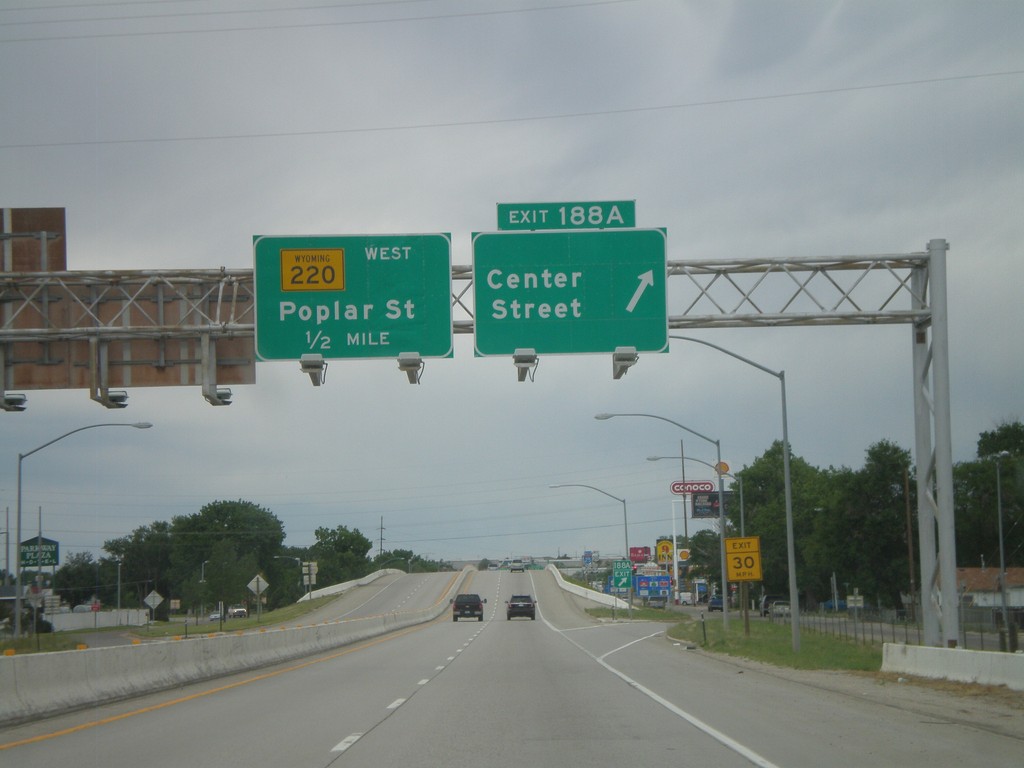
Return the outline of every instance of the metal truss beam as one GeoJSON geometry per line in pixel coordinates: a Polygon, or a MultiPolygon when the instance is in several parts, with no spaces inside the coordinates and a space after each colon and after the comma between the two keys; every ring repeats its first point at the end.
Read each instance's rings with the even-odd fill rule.
{"type": "MultiPolygon", "coordinates": [[[[857,256],[669,261],[667,267],[670,329],[906,324],[912,328],[913,371],[922,601],[926,643],[956,645],[959,635],[952,491],[948,336],[946,302],[946,241],[933,239],[921,253],[857,256]]],[[[92,398],[119,408],[123,401],[111,401],[107,377],[114,366],[147,364],[159,368],[188,362],[200,367],[199,381],[204,393],[212,404],[229,403],[231,391],[217,388],[217,370],[225,361],[217,348],[218,341],[243,340],[249,345],[229,364],[252,367],[255,330],[255,295],[252,269],[168,270],[28,273],[0,272],[0,400],[15,378],[11,375],[17,366],[42,367],[53,365],[56,343],[88,343],[92,398]],[[110,353],[110,343],[155,340],[144,359],[122,349],[120,358],[110,353]],[[165,353],[174,346],[195,346],[173,358],[165,353]]],[[[452,265],[453,334],[473,334],[472,266],[452,265]]]]}

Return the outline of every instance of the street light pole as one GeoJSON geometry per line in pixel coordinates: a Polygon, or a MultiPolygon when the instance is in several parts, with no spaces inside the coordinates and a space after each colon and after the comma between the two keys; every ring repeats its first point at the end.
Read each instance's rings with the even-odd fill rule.
{"type": "Polygon", "coordinates": [[[140,429],[147,429],[153,426],[150,422],[139,422],[135,423],[103,423],[90,425],[78,428],[65,433],[27,452],[18,454],[17,468],[16,523],[16,533],[17,539],[15,549],[16,588],[15,601],[15,638],[21,638],[22,589],[20,544],[22,535],[22,463],[24,459],[67,437],[82,431],[102,427],[130,427],[140,429]]]}
{"type": "Polygon", "coordinates": [[[726,532],[724,510],[724,497],[722,487],[722,467],[720,442],[670,419],[652,414],[638,413],[610,414],[604,413],[595,415],[596,420],[605,420],[619,416],[644,417],[657,419],[674,425],[716,446],[717,463],[715,469],[718,476],[720,538],[721,582],[723,593],[723,630],[728,631],[729,621],[725,543],[725,536],[726,532]]]}
{"type": "Polygon", "coordinates": [[[1003,509],[1001,493],[1001,459],[1011,456],[1008,451],[1002,451],[993,457],[995,461],[996,475],[999,546],[1000,570],[999,574],[1004,630],[1007,634],[1007,649],[1010,649],[1010,630],[1008,612],[1006,587],[1005,583],[1006,577],[1003,530],[1003,509]]]}
{"type": "MultiPolygon", "coordinates": [[[[630,559],[630,555],[628,533],[628,522],[627,503],[625,499],[617,497],[601,489],[594,486],[583,484],[572,483],[570,484],[556,484],[548,486],[552,488],[575,487],[587,488],[598,492],[621,503],[623,507],[624,523],[625,555],[628,561],[630,559]]],[[[632,577],[631,575],[629,586],[628,614],[630,621],[632,621],[633,585],[632,577]]]]}
{"type": "MultiPolygon", "coordinates": [[[[674,459],[679,458],[684,465],[683,473],[681,480],[685,483],[685,461],[692,461],[700,463],[714,470],[718,469],[714,465],[701,459],[684,455],[682,452],[682,441],[680,441],[681,445],[681,452],[679,457],[669,456],[653,456],[647,457],[647,461],[655,461],[665,459],[674,459]]],[[[729,477],[738,483],[739,487],[740,532],[741,537],[745,536],[744,504],[743,489],[743,481],[741,477],[728,473],[722,473],[723,476],[729,477]]],[[[685,501],[684,502],[684,537],[685,535],[685,501]]],[[[675,575],[678,577],[678,570],[675,575]]],[[[685,499],[686,494],[682,497],[685,499]]]]}
{"type": "Polygon", "coordinates": [[[686,336],[670,335],[670,338],[695,342],[715,349],[777,378],[780,382],[783,449],[783,465],[787,542],[787,557],[791,619],[792,651],[796,653],[800,651],[799,596],[796,573],[794,523],[792,505],[792,488],[790,466],[790,446],[788,432],[788,421],[785,371],[776,371],[729,350],[704,340],[686,336]]]}

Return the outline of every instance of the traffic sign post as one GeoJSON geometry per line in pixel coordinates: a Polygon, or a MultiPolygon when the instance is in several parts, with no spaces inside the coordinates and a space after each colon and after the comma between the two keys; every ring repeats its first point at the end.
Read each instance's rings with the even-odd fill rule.
{"type": "Polygon", "coordinates": [[[498,230],[555,230],[578,229],[635,228],[635,201],[602,201],[598,202],[524,203],[498,203],[498,230]]]}
{"type": "Polygon", "coordinates": [[[261,574],[257,574],[247,585],[248,589],[256,596],[257,604],[257,621],[262,621],[262,613],[261,611],[263,599],[261,594],[269,588],[269,583],[261,574]]]}
{"type": "Polygon", "coordinates": [[[628,590],[632,577],[632,563],[628,560],[615,560],[613,566],[612,583],[613,589],[628,590]]]}
{"type": "Polygon", "coordinates": [[[452,355],[451,274],[451,240],[448,234],[324,236],[254,236],[254,278],[256,301],[256,354],[260,360],[299,360],[303,354],[319,354],[326,358],[397,358],[401,352],[417,353],[422,357],[447,357],[452,355]]]}
{"type": "Polygon", "coordinates": [[[727,564],[727,577],[729,582],[762,581],[762,575],[759,536],[752,537],[737,537],[725,539],[725,545],[727,564]]]}
{"type": "Polygon", "coordinates": [[[666,233],[659,229],[609,229],[601,230],[474,233],[473,240],[473,266],[476,355],[513,355],[517,349],[533,349],[537,354],[611,353],[620,347],[633,347],[636,351],[661,352],[669,348],[666,291],[666,233]]]}

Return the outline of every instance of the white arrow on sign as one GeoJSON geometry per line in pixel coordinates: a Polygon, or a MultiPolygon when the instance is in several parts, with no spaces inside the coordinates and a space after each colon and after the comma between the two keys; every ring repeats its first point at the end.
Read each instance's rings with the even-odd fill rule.
{"type": "Polygon", "coordinates": [[[648,271],[637,276],[639,277],[640,283],[627,306],[626,311],[630,313],[634,310],[636,305],[648,286],[653,288],[654,282],[653,270],[648,271]]]}

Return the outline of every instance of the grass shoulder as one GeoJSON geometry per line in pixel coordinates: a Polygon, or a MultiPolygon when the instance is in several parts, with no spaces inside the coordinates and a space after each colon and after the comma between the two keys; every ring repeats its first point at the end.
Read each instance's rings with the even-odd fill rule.
{"type": "MultiPolygon", "coordinates": [[[[720,616],[706,620],[665,609],[633,608],[633,620],[671,622],[672,626],[665,631],[671,639],[696,646],[708,651],[794,669],[875,672],[881,669],[882,651],[880,646],[863,645],[847,640],[813,632],[801,632],[800,653],[792,651],[792,636],[789,624],[773,623],[758,619],[751,620],[747,636],[742,617],[736,616],[730,621],[729,632],[725,633],[720,616]]],[[[624,619],[628,613],[618,608],[613,618],[611,608],[588,609],[588,614],[599,619],[624,619]]]]}
{"type": "Polygon", "coordinates": [[[244,619],[226,619],[221,630],[220,622],[203,620],[196,624],[194,617],[187,620],[157,621],[143,626],[126,626],[48,633],[27,636],[19,639],[7,638],[0,642],[0,653],[11,652],[18,654],[75,650],[88,646],[88,642],[83,642],[83,637],[89,634],[113,632],[125,633],[140,641],[190,637],[221,632],[228,633],[270,629],[280,626],[301,623],[301,618],[336,598],[328,596],[313,600],[292,604],[264,613],[259,617],[253,614],[244,619]]]}

